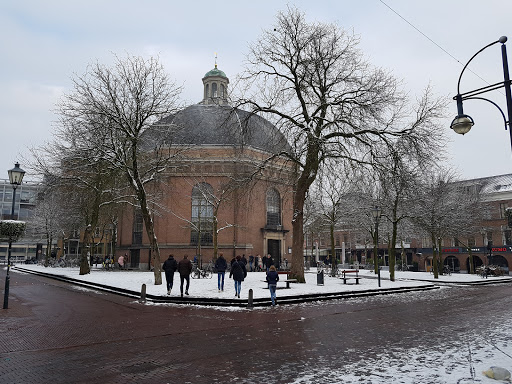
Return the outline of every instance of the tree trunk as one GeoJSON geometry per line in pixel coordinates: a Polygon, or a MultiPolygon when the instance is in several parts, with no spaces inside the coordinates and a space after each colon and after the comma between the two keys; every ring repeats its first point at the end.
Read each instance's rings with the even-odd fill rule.
{"type": "Polygon", "coordinates": [[[218,231],[218,225],[216,213],[213,218],[213,260],[216,260],[218,256],[218,234],[217,229],[218,231]]]}
{"type": "Polygon", "coordinates": [[[150,242],[151,250],[151,259],[153,266],[155,285],[162,285],[161,266],[160,255],[158,243],[154,229],[154,223],[148,208],[145,203],[143,208],[141,203],[141,211],[145,225],[146,231],[150,242]]]}
{"type": "Polygon", "coordinates": [[[434,277],[435,278],[437,279],[439,275],[438,270],[438,265],[436,252],[440,251],[439,250],[435,248],[437,248],[436,238],[434,234],[432,234],[432,240],[433,248],[432,246],[433,254],[432,265],[434,277]]]}
{"type": "Polygon", "coordinates": [[[334,227],[334,222],[331,222],[330,226],[330,230],[331,250],[331,261],[332,265],[331,272],[331,276],[334,277],[336,276],[337,268],[337,264],[335,248],[334,227]]]}
{"type": "Polygon", "coordinates": [[[471,247],[468,247],[469,261],[469,272],[470,274],[474,274],[475,273],[474,268],[473,261],[473,257],[471,249],[471,247]]]}
{"type": "Polygon", "coordinates": [[[396,220],[393,223],[392,236],[391,241],[389,247],[389,265],[390,281],[395,281],[395,275],[396,253],[396,246],[397,232],[397,228],[398,224],[396,220]]]}
{"type": "Polygon", "coordinates": [[[300,178],[298,182],[297,191],[294,198],[293,207],[292,232],[293,236],[292,249],[292,263],[290,273],[290,278],[296,279],[300,283],[305,283],[304,270],[304,266],[303,245],[304,241],[303,226],[303,222],[304,218],[303,211],[306,193],[307,190],[306,181],[300,178]]]}
{"type": "Polygon", "coordinates": [[[81,253],[80,266],[80,270],[79,274],[81,275],[90,274],[90,267],[88,261],[88,255],[90,258],[91,240],[92,232],[93,230],[90,224],[85,228],[81,253]]]}

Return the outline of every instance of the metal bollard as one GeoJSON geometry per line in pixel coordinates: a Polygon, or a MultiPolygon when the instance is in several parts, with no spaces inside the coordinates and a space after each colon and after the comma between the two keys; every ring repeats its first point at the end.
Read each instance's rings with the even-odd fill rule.
{"type": "Polygon", "coordinates": [[[380,277],[381,273],[381,268],[379,265],[378,270],[378,287],[381,287],[381,281],[380,277]]]}
{"type": "Polygon", "coordinates": [[[248,303],[247,308],[253,308],[254,304],[253,306],[253,289],[249,289],[248,298],[248,303]]]}
{"type": "Polygon", "coordinates": [[[142,284],[141,291],[141,296],[139,302],[141,303],[145,303],[146,301],[146,284],[142,284]]]}

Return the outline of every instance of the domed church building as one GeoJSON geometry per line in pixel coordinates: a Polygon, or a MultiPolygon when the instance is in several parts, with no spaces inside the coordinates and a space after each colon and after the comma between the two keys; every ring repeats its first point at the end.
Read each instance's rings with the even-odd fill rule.
{"type": "MultiPolygon", "coordinates": [[[[229,78],[216,66],[203,76],[203,100],[159,121],[148,134],[148,148],[164,144],[172,153],[172,158],[163,177],[147,189],[155,196],[153,207],[155,230],[159,245],[162,262],[172,253],[178,261],[186,254],[192,259],[197,255],[203,264],[213,259],[216,254],[223,253],[227,261],[238,255],[253,256],[271,254],[275,264],[280,267],[286,260],[291,260],[291,229],[293,194],[293,165],[282,154],[291,150],[283,134],[272,124],[261,117],[234,107],[229,102],[228,90],[229,78]]],[[[133,268],[150,269],[150,246],[140,212],[136,209],[125,209],[119,219],[117,255],[128,254],[128,266],[133,268]]]]}

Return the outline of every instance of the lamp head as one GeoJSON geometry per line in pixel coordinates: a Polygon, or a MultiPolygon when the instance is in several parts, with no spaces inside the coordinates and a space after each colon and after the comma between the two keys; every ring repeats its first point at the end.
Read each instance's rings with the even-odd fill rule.
{"type": "Polygon", "coordinates": [[[14,168],[9,170],[8,171],[9,179],[10,183],[14,186],[21,185],[23,177],[25,173],[25,171],[19,167],[19,163],[16,163],[14,168]]]}
{"type": "Polygon", "coordinates": [[[474,121],[469,115],[461,114],[462,115],[457,115],[452,122],[450,126],[450,128],[454,130],[456,133],[464,135],[465,134],[470,131],[471,127],[474,125],[474,121]]]}
{"type": "Polygon", "coordinates": [[[372,214],[375,219],[380,219],[382,210],[381,212],[381,210],[380,207],[376,206],[374,206],[376,207],[372,209],[372,214]]]}

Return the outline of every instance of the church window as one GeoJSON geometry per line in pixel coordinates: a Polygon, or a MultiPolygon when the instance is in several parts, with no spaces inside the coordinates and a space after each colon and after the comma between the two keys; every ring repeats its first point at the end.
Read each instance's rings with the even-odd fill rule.
{"type": "Polygon", "coordinates": [[[213,189],[209,183],[198,183],[193,187],[192,192],[191,243],[196,245],[200,241],[202,245],[213,244],[213,189]]]}
{"type": "Polygon", "coordinates": [[[143,228],[144,226],[142,213],[140,209],[136,209],[134,212],[133,230],[132,237],[132,244],[139,245],[137,244],[142,244],[143,228]]]}
{"type": "Polygon", "coordinates": [[[212,86],[212,97],[218,97],[218,94],[217,83],[213,83],[212,86]]]}
{"type": "Polygon", "coordinates": [[[221,86],[221,98],[225,98],[225,87],[222,83],[221,86]]]}
{"type": "Polygon", "coordinates": [[[281,210],[280,197],[279,193],[276,189],[272,188],[267,191],[266,200],[267,220],[267,226],[273,227],[281,225],[281,210]]]}
{"type": "Polygon", "coordinates": [[[205,98],[208,98],[209,96],[209,84],[206,84],[205,89],[205,98]]]}

